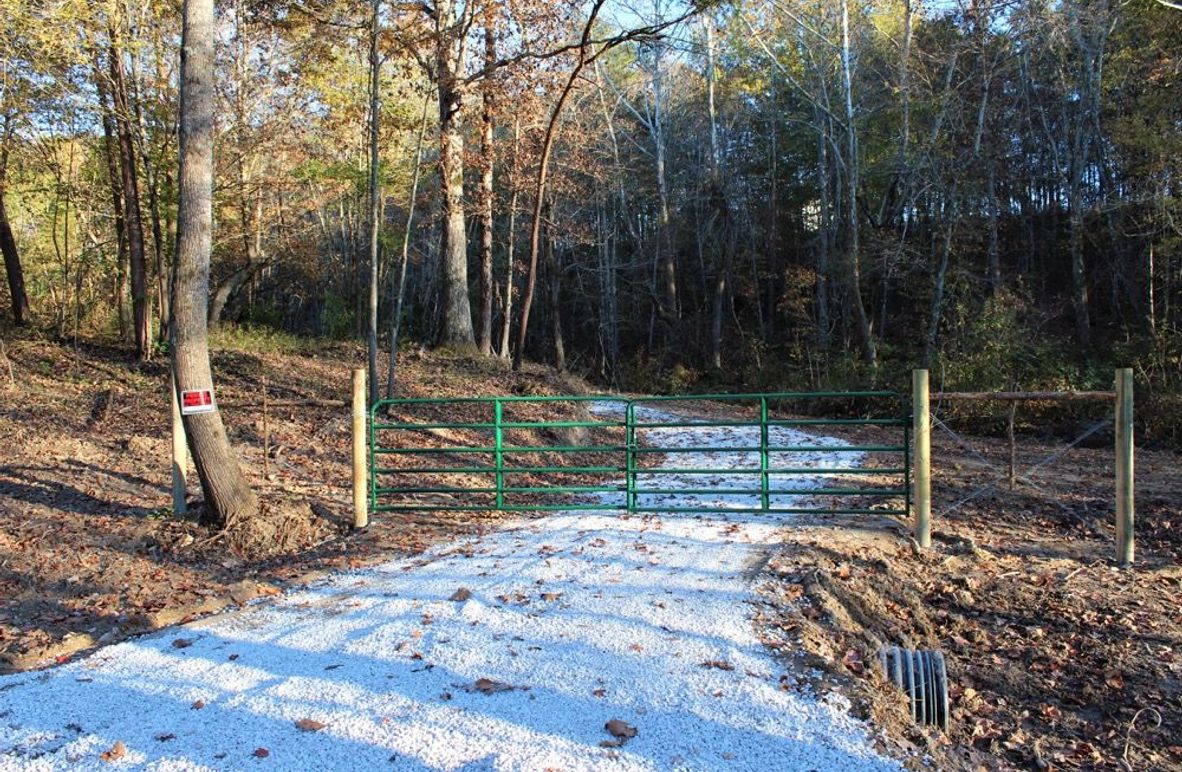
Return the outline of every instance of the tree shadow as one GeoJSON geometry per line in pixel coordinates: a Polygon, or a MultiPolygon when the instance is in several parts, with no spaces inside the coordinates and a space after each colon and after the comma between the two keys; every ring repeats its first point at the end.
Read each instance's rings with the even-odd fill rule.
{"type": "MultiPolygon", "coordinates": [[[[136,518],[142,518],[156,511],[147,507],[129,505],[105,499],[60,481],[23,473],[16,468],[8,467],[0,470],[0,495],[28,504],[39,505],[85,515],[109,515],[136,518]]],[[[27,471],[54,472],[47,468],[23,467],[27,471]]]]}

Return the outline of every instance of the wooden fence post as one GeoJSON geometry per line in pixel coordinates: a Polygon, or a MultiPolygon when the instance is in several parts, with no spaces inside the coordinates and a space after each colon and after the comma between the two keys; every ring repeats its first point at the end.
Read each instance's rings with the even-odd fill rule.
{"type": "Polygon", "coordinates": [[[352,455],[354,528],[360,529],[368,526],[366,442],[366,415],[367,411],[366,388],[366,370],[362,368],[353,369],[352,388],[352,455]]]}
{"type": "Polygon", "coordinates": [[[915,369],[912,377],[914,458],[913,493],[912,497],[915,522],[915,538],[921,548],[929,548],[931,544],[931,490],[930,435],[931,426],[929,408],[929,374],[927,369],[915,369]]]}
{"type": "Polygon", "coordinates": [[[187,515],[187,478],[188,456],[187,441],[177,395],[175,376],[170,381],[171,425],[172,453],[171,465],[172,497],[173,515],[179,517],[187,515]]]}
{"type": "Polygon", "coordinates": [[[1122,566],[1130,566],[1134,560],[1134,444],[1133,427],[1134,411],[1133,370],[1129,368],[1118,368],[1115,373],[1115,435],[1116,541],[1117,562],[1122,566]]]}

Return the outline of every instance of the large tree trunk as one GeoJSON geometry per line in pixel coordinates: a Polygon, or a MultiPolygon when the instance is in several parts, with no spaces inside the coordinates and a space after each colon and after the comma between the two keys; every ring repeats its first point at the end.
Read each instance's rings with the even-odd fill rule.
{"type": "Polygon", "coordinates": [[[475,346],[468,287],[467,242],[464,208],[463,151],[463,136],[460,115],[462,96],[459,81],[460,63],[452,32],[447,28],[452,24],[453,0],[441,0],[436,5],[436,56],[440,122],[440,141],[439,168],[443,227],[441,231],[441,276],[439,303],[440,325],[436,343],[441,346],[472,350],[475,346]]]}
{"type": "Polygon", "coordinates": [[[134,342],[137,357],[144,361],[151,358],[152,346],[147,289],[147,268],[139,194],[136,155],[133,143],[131,123],[131,112],[121,50],[118,45],[117,21],[111,20],[109,28],[110,44],[108,51],[115,127],[117,132],[125,222],[130,269],[134,342]]]}
{"type": "MultiPolygon", "coordinates": [[[[178,228],[173,295],[173,363],[177,392],[213,387],[208,348],[206,315],[212,236],[213,151],[215,94],[214,87],[214,0],[185,0],[183,8],[182,49],[180,80],[180,126],[178,228]]],[[[184,416],[185,430],[205,498],[204,520],[216,526],[224,526],[257,516],[259,504],[233,453],[219,411],[184,416]]]]}
{"type": "Polygon", "coordinates": [[[24,281],[23,270],[17,246],[9,222],[5,205],[6,176],[8,155],[8,143],[11,133],[9,119],[6,115],[2,134],[0,134],[0,251],[3,255],[10,294],[12,315],[15,326],[22,326],[26,324],[29,305],[24,281]]]}

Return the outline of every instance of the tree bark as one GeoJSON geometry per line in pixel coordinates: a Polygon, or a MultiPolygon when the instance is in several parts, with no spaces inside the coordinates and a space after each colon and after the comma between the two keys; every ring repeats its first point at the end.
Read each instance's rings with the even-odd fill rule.
{"type": "Polygon", "coordinates": [[[136,158],[131,129],[131,110],[116,21],[111,19],[109,26],[110,42],[108,50],[114,120],[118,141],[123,207],[130,269],[134,342],[137,357],[143,361],[151,358],[152,346],[147,289],[147,266],[145,252],[144,235],[140,204],[136,158]]]}
{"type": "Polygon", "coordinates": [[[468,286],[467,247],[464,206],[463,139],[461,116],[462,98],[459,71],[461,65],[451,29],[454,6],[453,0],[439,0],[434,11],[436,26],[436,66],[440,121],[440,150],[438,163],[441,189],[443,227],[440,236],[441,261],[439,305],[440,323],[436,343],[440,346],[474,350],[475,342],[468,286]]]}
{"type": "Polygon", "coordinates": [[[952,240],[958,209],[955,199],[955,186],[951,193],[952,200],[945,210],[945,230],[940,258],[933,276],[933,287],[928,324],[922,350],[921,363],[923,368],[929,368],[935,351],[944,302],[946,279],[950,261],[952,240]]]}
{"type": "MultiPolygon", "coordinates": [[[[823,128],[818,137],[817,169],[818,173],[819,208],[818,219],[818,242],[815,287],[816,325],[816,344],[821,351],[827,351],[830,346],[830,315],[829,304],[830,288],[829,284],[831,231],[832,216],[830,197],[829,152],[829,133],[827,128],[823,128]]],[[[829,120],[821,115],[821,110],[816,110],[817,119],[823,127],[831,125],[829,120]]]]}
{"type": "Polygon", "coordinates": [[[877,356],[874,338],[861,292],[861,275],[858,213],[857,208],[858,170],[859,166],[857,138],[855,129],[852,90],[851,42],[849,32],[849,0],[842,0],[842,36],[841,57],[844,86],[847,129],[847,161],[846,165],[848,234],[848,251],[850,290],[850,301],[854,308],[857,327],[861,343],[862,359],[868,365],[877,366],[877,356]]]}
{"type": "MultiPolygon", "coordinates": [[[[656,256],[659,264],[660,298],[659,311],[673,339],[676,335],[677,321],[679,314],[679,304],[676,268],[670,234],[670,214],[663,112],[664,100],[663,53],[656,53],[653,68],[653,108],[651,128],[654,143],[655,169],[658,199],[657,244],[656,256]]],[[[670,339],[667,344],[675,342],[670,339]]]]}
{"type": "MultiPolygon", "coordinates": [[[[215,33],[213,0],[185,0],[183,7],[180,89],[180,125],[178,231],[173,289],[173,365],[178,393],[213,387],[208,348],[206,308],[212,240],[212,219],[214,116],[215,103],[213,50],[215,33]]],[[[231,447],[219,411],[189,415],[183,417],[189,444],[205,498],[204,521],[215,526],[227,526],[257,516],[259,506],[231,447]]]]}
{"type": "Polygon", "coordinates": [[[514,137],[513,154],[509,175],[510,196],[508,204],[506,243],[506,264],[504,301],[502,311],[502,321],[500,333],[500,358],[509,359],[511,355],[510,348],[512,313],[515,288],[515,256],[516,222],[519,194],[517,171],[518,155],[520,143],[520,118],[516,117],[514,123],[514,137]]]}
{"type": "Polygon", "coordinates": [[[381,212],[379,190],[380,77],[381,65],[378,47],[381,0],[372,0],[369,60],[370,74],[369,109],[369,175],[368,184],[369,206],[369,275],[367,344],[369,389],[369,399],[371,406],[380,399],[380,381],[378,375],[378,319],[379,241],[381,212]]]}
{"type": "Polygon", "coordinates": [[[121,341],[127,341],[127,324],[125,299],[126,281],[127,244],[122,185],[116,146],[116,133],[106,76],[101,65],[101,55],[96,51],[93,63],[95,86],[100,108],[104,139],[104,157],[111,197],[116,239],[116,281],[113,300],[116,306],[121,341]]]}
{"type": "Polygon", "coordinates": [[[593,27],[599,12],[606,0],[594,0],[585,22],[578,50],[578,58],[567,78],[551,111],[544,134],[535,184],[530,241],[530,253],[525,291],[523,296],[518,334],[517,348],[513,355],[513,370],[519,371],[524,361],[524,352],[532,303],[537,281],[537,272],[542,222],[542,213],[548,176],[549,164],[557,132],[558,123],[566,102],[573,90],[584,67],[610,47],[606,45],[592,57],[587,57],[587,49],[593,27]]]}
{"type": "Polygon", "coordinates": [[[17,327],[26,325],[29,308],[29,303],[25,287],[24,275],[19,253],[8,218],[5,203],[7,165],[9,153],[9,141],[12,133],[10,116],[5,116],[3,132],[0,136],[0,250],[3,254],[10,295],[11,309],[14,323],[17,327]]]}
{"type": "Polygon", "coordinates": [[[422,165],[422,151],[426,130],[430,98],[429,93],[424,101],[415,153],[415,163],[401,248],[401,255],[394,301],[389,323],[389,350],[386,393],[386,399],[394,399],[399,337],[404,304],[409,253],[410,236],[413,225],[422,165]]]}
{"type": "MultiPolygon", "coordinates": [[[[478,351],[485,356],[492,355],[493,317],[493,290],[494,162],[494,83],[491,75],[484,78],[481,90],[482,115],[481,132],[479,201],[480,235],[479,263],[480,267],[480,298],[478,351]]],[[[487,68],[494,67],[496,60],[495,4],[486,1],[484,15],[484,63],[487,68]]]]}
{"type": "Polygon", "coordinates": [[[208,324],[215,327],[222,322],[226,313],[226,309],[230,302],[240,290],[255,274],[266,266],[269,262],[252,260],[236,270],[216,287],[209,301],[208,324]]]}
{"type": "Polygon", "coordinates": [[[562,279],[562,268],[558,263],[554,242],[555,238],[552,228],[548,228],[549,232],[546,240],[551,310],[552,340],[554,359],[554,367],[559,372],[564,372],[566,368],[566,357],[562,323],[561,283],[562,279]]]}

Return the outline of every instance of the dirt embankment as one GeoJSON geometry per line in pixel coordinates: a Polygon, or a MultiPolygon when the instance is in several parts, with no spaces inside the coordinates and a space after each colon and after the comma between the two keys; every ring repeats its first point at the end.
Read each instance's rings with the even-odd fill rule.
{"type": "MultiPolygon", "coordinates": [[[[871,716],[900,751],[930,756],[938,769],[1085,769],[1182,770],[1182,463],[1174,452],[1138,453],[1137,564],[1130,570],[1114,566],[1112,451],[1075,448],[1010,491],[1002,475],[1008,455],[1003,442],[971,438],[972,453],[941,435],[934,439],[934,545],[920,552],[908,536],[909,524],[891,519],[820,521],[786,533],[786,543],[763,575],[761,621],[769,642],[825,673],[818,686],[848,694],[860,714],[871,716]],[[900,691],[880,677],[876,653],[885,645],[943,649],[948,659],[953,726],[947,735],[911,724],[900,691]]],[[[1028,439],[1019,441],[1019,469],[1026,469],[1064,447],[1028,439]]]]}
{"type": "MultiPolygon", "coordinates": [[[[498,518],[469,512],[464,517],[393,515],[375,517],[366,532],[351,533],[349,408],[281,406],[284,400],[348,400],[350,368],[363,365],[364,351],[352,344],[264,345],[253,348],[250,338],[214,351],[216,392],[232,441],[266,509],[265,538],[230,540],[197,524],[198,501],[184,520],[171,515],[167,359],[137,365],[122,350],[96,345],[65,346],[31,337],[6,340],[7,363],[0,362],[0,670],[32,668],[81,650],[278,591],[287,583],[306,580],[317,572],[353,566],[385,557],[418,553],[437,541],[489,527],[498,518]],[[264,421],[262,402],[264,382],[270,404],[264,421]]],[[[584,383],[539,368],[513,374],[505,363],[413,351],[400,358],[399,396],[469,396],[479,394],[569,394],[585,391],[584,383]]],[[[199,496],[195,473],[190,469],[190,497],[199,496]]]]}

